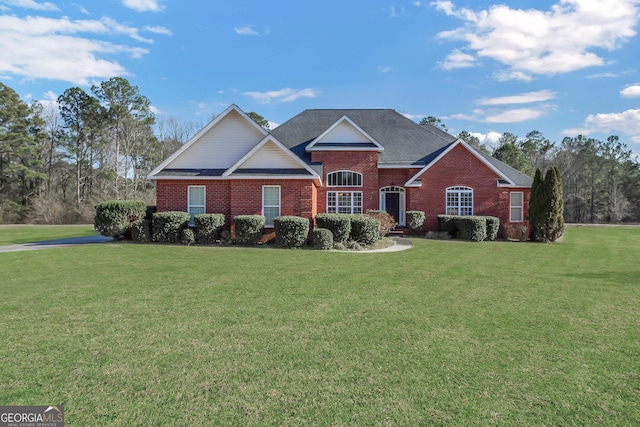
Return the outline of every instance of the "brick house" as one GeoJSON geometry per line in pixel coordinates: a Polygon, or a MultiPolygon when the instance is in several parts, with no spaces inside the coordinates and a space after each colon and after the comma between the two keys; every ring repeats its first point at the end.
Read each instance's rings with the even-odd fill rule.
{"type": "Polygon", "coordinates": [[[156,182],[157,208],[158,212],[174,210],[198,213],[223,213],[229,224],[234,216],[242,214],[265,215],[268,227],[277,215],[293,215],[311,218],[322,212],[361,213],[371,209],[385,210],[395,217],[400,226],[405,226],[406,210],[420,210],[426,213],[425,230],[434,230],[438,214],[497,216],[501,222],[501,228],[510,223],[526,223],[531,178],[469,145],[460,139],[432,126],[421,126],[391,109],[348,109],[306,110],[270,132],[265,131],[235,105],[231,105],[149,174],[148,178],[156,182]]]}

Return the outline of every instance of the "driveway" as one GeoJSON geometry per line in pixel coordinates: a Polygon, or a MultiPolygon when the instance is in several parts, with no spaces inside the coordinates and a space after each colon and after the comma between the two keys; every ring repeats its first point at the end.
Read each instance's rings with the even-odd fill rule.
{"type": "Polygon", "coordinates": [[[113,238],[98,235],[94,236],[88,236],[72,238],[59,239],[30,243],[0,246],[0,253],[34,250],[52,248],[67,247],[81,245],[105,243],[113,241],[113,238]]]}

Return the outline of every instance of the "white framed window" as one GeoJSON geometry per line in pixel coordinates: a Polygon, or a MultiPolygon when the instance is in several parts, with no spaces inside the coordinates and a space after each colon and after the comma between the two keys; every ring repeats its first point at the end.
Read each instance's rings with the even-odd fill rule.
{"type": "Polygon", "coordinates": [[[362,192],[335,192],[327,192],[327,213],[335,213],[358,214],[362,213],[362,192]]]}
{"type": "Polygon", "coordinates": [[[190,222],[193,222],[194,215],[199,214],[204,214],[206,211],[206,186],[188,186],[188,202],[187,211],[191,216],[190,222]]]}
{"type": "Polygon", "coordinates": [[[362,174],[357,172],[349,171],[336,171],[327,174],[327,186],[343,186],[362,187],[362,174]]]}
{"type": "Polygon", "coordinates": [[[523,222],[524,218],[523,212],[524,212],[524,192],[510,192],[510,222],[523,222]]]}
{"type": "Polygon", "coordinates": [[[458,186],[456,187],[450,187],[446,189],[446,215],[457,215],[464,216],[473,215],[473,188],[458,186]]]}
{"type": "Polygon", "coordinates": [[[281,215],[281,187],[277,185],[264,185],[262,188],[262,214],[265,218],[265,226],[273,226],[273,219],[281,215]]]}

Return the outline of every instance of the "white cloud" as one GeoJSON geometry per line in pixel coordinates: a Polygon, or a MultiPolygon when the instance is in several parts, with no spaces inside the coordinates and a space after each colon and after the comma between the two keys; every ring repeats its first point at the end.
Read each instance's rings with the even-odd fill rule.
{"type": "Polygon", "coordinates": [[[494,131],[491,131],[486,134],[474,132],[470,132],[470,134],[478,139],[480,144],[493,148],[497,147],[502,134],[494,131]]]}
{"type": "Polygon", "coordinates": [[[273,130],[279,126],[280,126],[280,123],[275,122],[271,121],[268,121],[269,128],[272,130],[273,130]]]}
{"type": "Polygon", "coordinates": [[[640,97],[640,85],[632,85],[627,87],[620,92],[620,95],[624,97],[640,97]]]}
{"type": "Polygon", "coordinates": [[[258,32],[249,26],[245,26],[241,27],[235,27],[234,30],[236,34],[241,35],[249,35],[258,36],[259,34],[258,32]]]}
{"type": "Polygon", "coordinates": [[[123,54],[138,58],[147,53],[147,49],[112,43],[100,40],[99,36],[118,34],[124,34],[135,40],[148,43],[152,40],[141,37],[137,29],[119,23],[110,18],[104,18],[100,20],[72,20],[67,17],[56,19],[41,17],[33,17],[19,18],[14,16],[0,15],[0,74],[14,75],[30,79],[44,78],[71,82],[75,84],[86,85],[95,79],[129,75],[124,67],[114,60],[107,60],[100,56],[123,54]]]}
{"type": "Polygon", "coordinates": [[[418,121],[422,119],[423,118],[427,117],[427,115],[421,114],[415,114],[405,113],[401,113],[403,116],[409,119],[414,121],[418,121]]]}
{"type": "Polygon", "coordinates": [[[57,6],[49,2],[39,3],[33,0],[2,0],[2,2],[9,5],[29,9],[39,10],[46,11],[58,11],[59,9],[57,6]]]}
{"type": "Polygon", "coordinates": [[[548,90],[542,90],[540,91],[530,92],[517,95],[491,98],[484,98],[479,100],[477,104],[484,105],[495,105],[518,104],[532,103],[546,101],[555,98],[555,92],[548,90]]]}
{"type": "Polygon", "coordinates": [[[517,123],[529,120],[537,119],[544,114],[543,110],[535,108],[522,108],[518,109],[513,109],[504,111],[497,114],[490,115],[486,117],[483,121],[489,123],[517,123]]]}
{"type": "Polygon", "coordinates": [[[378,66],[377,69],[379,72],[385,74],[391,72],[393,69],[393,67],[389,66],[378,66]]]}
{"type": "Polygon", "coordinates": [[[474,56],[465,53],[455,48],[447,57],[444,61],[439,64],[442,69],[449,70],[459,68],[465,68],[474,66],[477,60],[474,56]]]}
{"type": "Polygon", "coordinates": [[[312,88],[307,88],[300,90],[296,90],[289,88],[285,88],[277,91],[257,92],[245,92],[244,95],[251,97],[257,102],[267,104],[273,102],[290,102],[302,97],[312,98],[316,98],[316,93],[312,88]]]}
{"type": "MultiPolygon", "coordinates": [[[[486,10],[475,11],[465,8],[457,8],[451,1],[437,0],[431,4],[446,14],[464,21],[465,25],[456,29],[439,33],[438,37],[442,39],[463,41],[466,50],[481,58],[489,58],[506,65],[513,71],[536,74],[551,74],[568,72],[591,66],[603,65],[606,61],[593,51],[612,50],[619,48],[622,43],[636,34],[634,28],[638,20],[637,0],[561,0],[546,11],[531,9],[513,9],[506,5],[495,5],[486,10]]],[[[466,61],[468,67],[474,61],[466,61]]]]}
{"type": "Polygon", "coordinates": [[[585,123],[586,127],[598,132],[614,132],[619,131],[631,135],[636,135],[640,134],[640,109],[631,109],[618,113],[601,113],[590,115],[586,118],[585,123]]]}
{"type": "Polygon", "coordinates": [[[142,12],[158,12],[163,11],[165,7],[161,4],[161,0],[122,0],[122,4],[126,7],[135,11],[142,12]]]}
{"type": "Polygon", "coordinates": [[[511,70],[499,70],[494,72],[493,76],[496,80],[501,82],[513,80],[517,80],[527,82],[529,82],[533,80],[531,76],[521,71],[511,70]]]}
{"type": "Polygon", "coordinates": [[[82,13],[86,15],[90,15],[90,12],[84,7],[83,6],[76,3],[71,4],[76,7],[82,13]]]}
{"type": "Polygon", "coordinates": [[[142,28],[145,31],[151,32],[156,34],[160,34],[169,36],[173,35],[172,31],[171,30],[161,26],[156,26],[152,27],[150,26],[146,26],[142,28]]]}

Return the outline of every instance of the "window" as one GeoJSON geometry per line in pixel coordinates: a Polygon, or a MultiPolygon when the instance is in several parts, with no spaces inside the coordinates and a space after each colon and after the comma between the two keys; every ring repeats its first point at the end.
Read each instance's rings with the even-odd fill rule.
{"type": "Polygon", "coordinates": [[[524,202],[523,192],[510,192],[510,222],[523,222],[523,200],[524,202]]]}
{"type": "Polygon", "coordinates": [[[280,186],[268,186],[263,186],[262,213],[266,220],[265,223],[266,226],[273,226],[273,219],[281,215],[280,210],[280,186]]]}
{"type": "Polygon", "coordinates": [[[362,186],[362,174],[356,172],[348,171],[338,171],[327,174],[327,186],[355,186],[359,187],[362,186]]]}
{"type": "Polygon", "coordinates": [[[337,213],[358,214],[362,213],[362,192],[327,192],[327,213],[337,213]]]}
{"type": "Polygon", "coordinates": [[[473,215],[473,189],[466,187],[451,187],[446,189],[446,215],[473,215]]]}
{"type": "Polygon", "coordinates": [[[193,217],[197,214],[204,214],[206,210],[205,195],[205,186],[188,186],[188,205],[187,210],[191,216],[190,222],[193,222],[193,217]]]}

